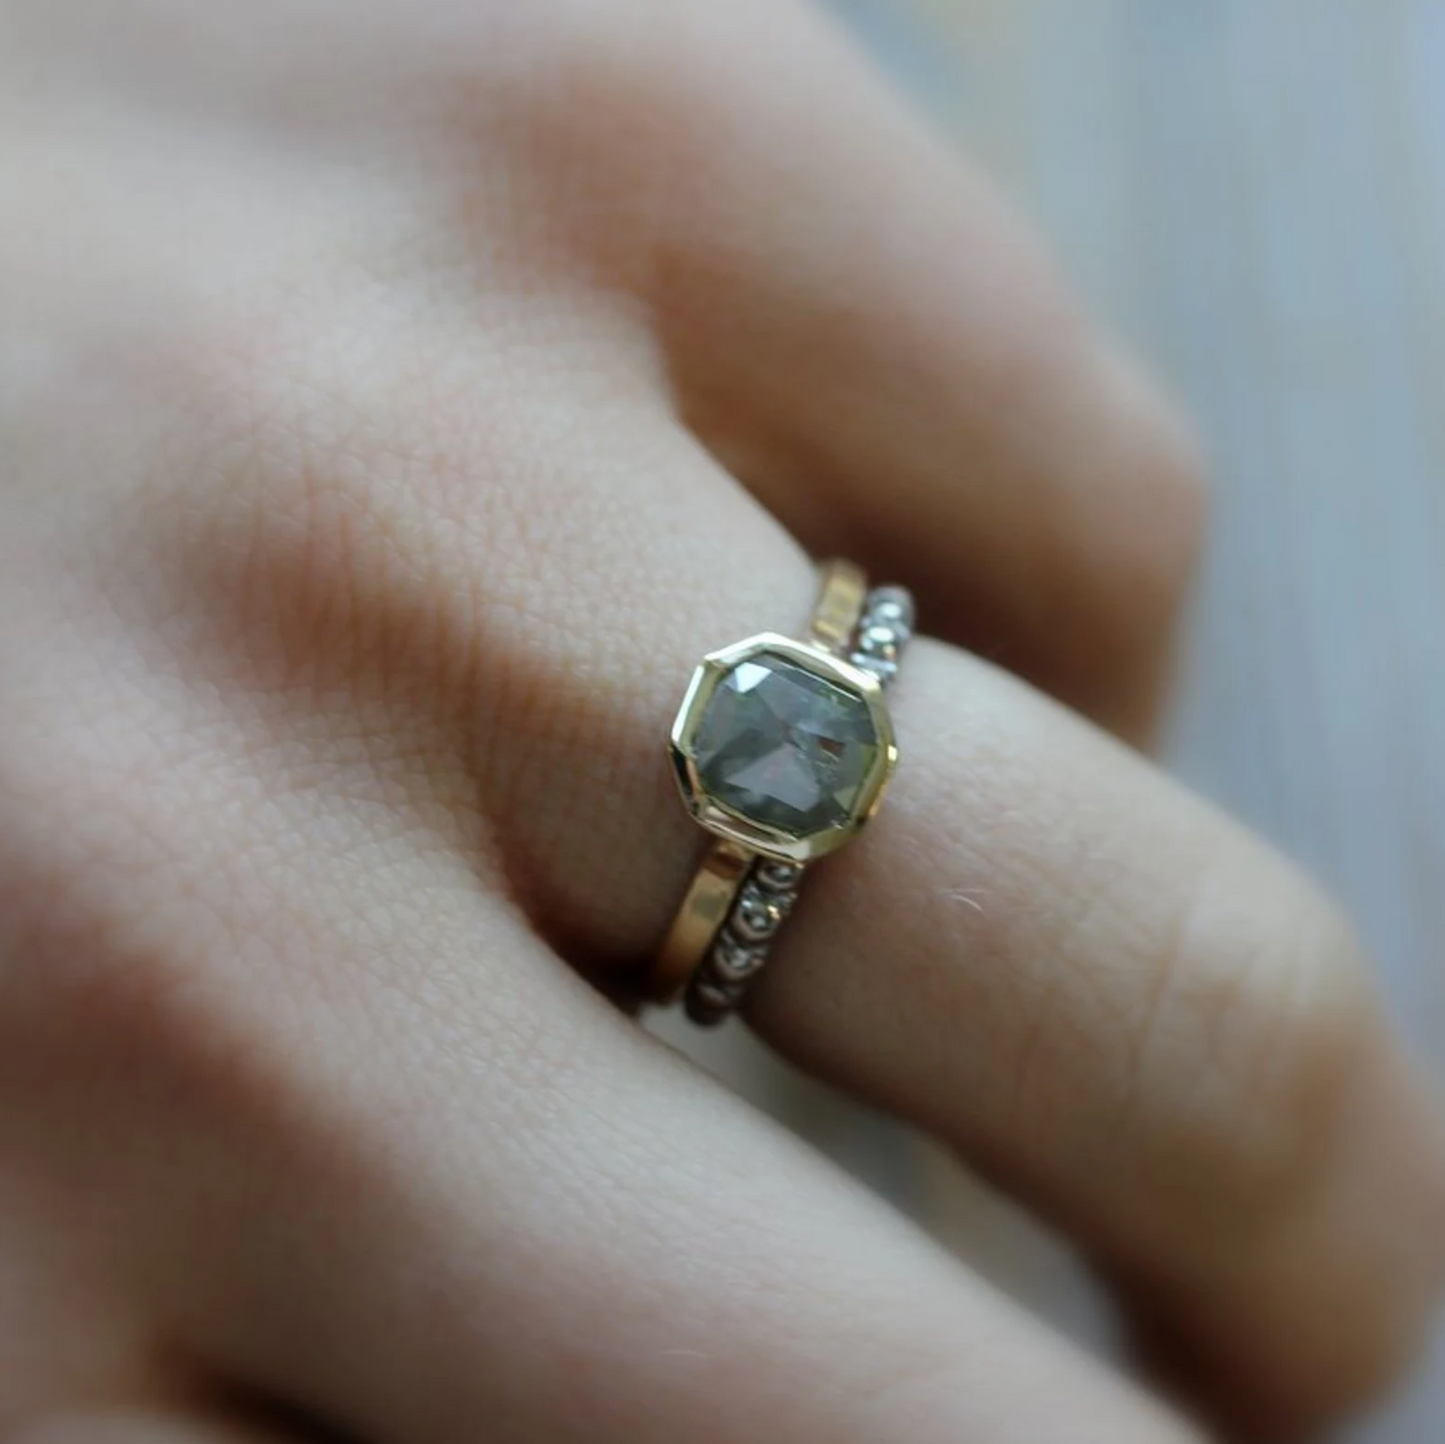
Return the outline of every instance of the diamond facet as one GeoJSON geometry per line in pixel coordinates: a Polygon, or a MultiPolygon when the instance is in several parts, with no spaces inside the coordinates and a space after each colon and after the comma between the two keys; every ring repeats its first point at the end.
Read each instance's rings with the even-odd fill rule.
{"type": "Polygon", "coordinates": [[[785,656],[763,652],[735,664],[718,682],[698,726],[694,746],[698,777],[709,796],[749,820],[799,838],[846,825],[854,819],[861,794],[878,752],[880,740],[864,697],[814,673],[785,656]]]}

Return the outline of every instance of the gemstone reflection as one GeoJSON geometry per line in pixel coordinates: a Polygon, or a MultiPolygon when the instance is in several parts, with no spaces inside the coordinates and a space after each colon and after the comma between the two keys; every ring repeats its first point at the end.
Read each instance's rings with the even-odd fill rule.
{"type": "Polygon", "coordinates": [[[813,673],[782,655],[763,653],[735,665],[717,685],[696,732],[693,753],[704,790],[717,801],[755,822],[801,837],[846,825],[855,814],[861,793],[878,753],[878,738],[865,698],[813,673]]]}

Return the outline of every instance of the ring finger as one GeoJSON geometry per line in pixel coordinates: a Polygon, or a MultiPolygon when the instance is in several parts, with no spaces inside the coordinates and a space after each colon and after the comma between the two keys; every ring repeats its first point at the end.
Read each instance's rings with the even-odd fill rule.
{"type": "MultiPolygon", "coordinates": [[[[1257,1418],[1293,1422],[1338,1408],[1378,1381],[1413,1337],[1440,1270],[1445,1158],[1430,1101],[1380,1023],[1353,940],[1331,906],[1282,860],[1126,750],[1026,686],[952,648],[925,642],[912,655],[894,702],[904,761],[886,809],[864,843],[818,870],[757,994],[753,1019],[782,1049],[816,1071],[927,1125],[1075,1233],[1202,1362],[1208,1380],[1257,1418]]],[[[309,649],[347,727],[374,715],[384,749],[462,761],[412,780],[466,815],[480,806],[509,887],[546,939],[574,961],[634,964],[655,946],[699,850],[659,756],[685,675],[702,652],[755,631],[799,625],[812,596],[812,570],[780,529],[645,394],[624,389],[605,406],[592,399],[586,448],[541,433],[520,408],[509,414],[497,454],[468,471],[502,468],[493,487],[415,487],[407,473],[335,479],[339,501],[309,494],[302,542],[284,498],[236,507],[248,541],[199,548],[200,556],[245,555],[246,666],[287,710],[297,647],[309,649]],[[505,498],[512,483],[569,520],[546,535],[548,589],[507,559],[519,555],[505,498]],[[360,484],[372,525],[358,533],[346,491],[360,484]],[[376,640],[358,655],[352,636],[359,605],[376,640]],[[435,616],[417,612],[416,578],[435,616]],[[345,619],[344,648],[326,632],[345,619]]],[[[224,639],[235,649],[233,579],[210,565],[188,580],[225,611],[224,639]]],[[[424,455],[413,412],[375,395],[366,410],[424,455]]],[[[311,686],[303,725],[318,726],[311,686]]]]}

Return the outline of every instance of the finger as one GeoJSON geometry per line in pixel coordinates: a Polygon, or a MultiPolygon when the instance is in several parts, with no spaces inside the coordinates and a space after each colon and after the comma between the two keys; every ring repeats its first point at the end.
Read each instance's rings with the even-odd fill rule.
{"type": "Polygon", "coordinates": [[[1234,1407],[1293,1424],[1354,1403],[1401,1365],[1437,1296],[1445,1263],[1445,1147],[1433,1098],[1405,1062],[1378,1014],[1355,942],[1331,905],[1265,847],[1021,684],[959,653],[924,645],[896,694],[906,762],[872,837],[816,876],[755,1000],[754,1021],[792,1057],[932,1128],[1072,1230],[1110,1271],[1132,1284],[1188,1343],[1196,1368],[1235,1390],[1234,1407]]]}
{"type": "MultiPolygon", "coordinates": [[[[481,899],[456,860],[362,826],[375,884],[358,894],[342,791],[281,793],[229,835],[251,858],[295,857],[284,869],[233,867],[217,889],[211,826],[191,824],[251,781],[255,759],[216,755],[174,777],[196,809],[187,821],[150,794],[143,825],[166,844],[112,853],[96,832],[79,838],[93,863],[82,887],[67,889],[69,932],[91,935],[90,964],[61,967],[40,923],[27,942],[31,985],[8,1013],[19,1043],[12,1066],[46,1090],[34,1147],[73,1183],[61,1208],[91,1217],[117,1276],[184,1347],[251,1385],[364,1438],[429,1441],[752,1444],[855,1444],[1005,1444],[1064,1435],[1083,1444],[1185,1444],[1189,1430],[1058,1343],[919,1239],[901,1221],[621,1017],[561,966],[505,905],[481,899]],[[106,1157],[70,1146],[82,1125],[109,1139],[106,1157]]],[[[161,755],[120,726],[119,748],[146,770],[161,755]]],[[[58,861],[54,834],[31,857],[39,884],[58,861]]],[[[119,810],[106,830],[140,821],[119,810]]]]}
{"type": "Polygon", "coordinates": [[[1166,680],[1173,628],[1201,531],[1200,469],[1185,429],[1135,368],[1081,314],[1028,234],[979,176],[915,120],[811,6],[768,4],[764,46],[750,5],[706,7],[671,24],[656,110],[673,118],[664,142],[678,162],[654,220],[664,230],[654,298],[686,408],[697,428],[815,555],[846,554],[913,582],[935,632],[981,651],[1132,737],[1148,731],[1166,680]]]}

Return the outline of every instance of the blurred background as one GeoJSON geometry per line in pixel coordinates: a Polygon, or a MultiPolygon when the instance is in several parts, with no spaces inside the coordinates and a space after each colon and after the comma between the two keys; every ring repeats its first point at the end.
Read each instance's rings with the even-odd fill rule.
{"type": "MultiPolygon", "coordinates": [[[[1376,954],[1395,1019],[1445,1082],[1445,4],[1440,0],[829,0],[899,81],[984,164],[1045,236],[1077,288],[1165,377],[1196,419],[1211,457],[1216,493],[1213,542],[1199,590],[1168,760],[1175,769],[1305,863],[1344,899],[1376,954]]],[[[670,1035],[915,1215],[977,1265],[1095,1349],[1112,1348],[1110,1317],[1070,1254],[921,1142],[789,1075],[734,1026],[703,1042],[668,1023],[670,1035]]],[[[1347,1435],[1352,1444],[1436,1444],[1445,1438],[1445,1338],[1405,1398],[1347,1435]]]]}

